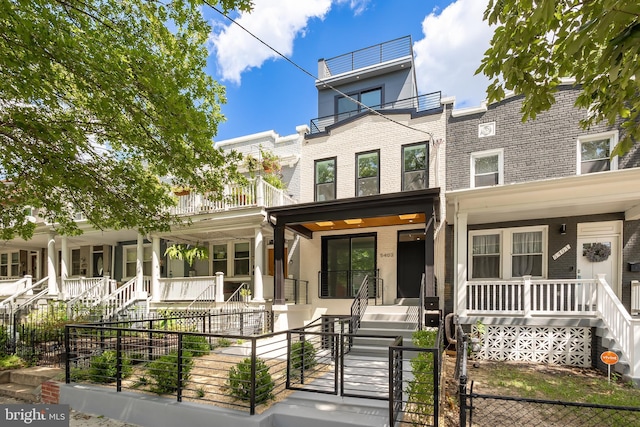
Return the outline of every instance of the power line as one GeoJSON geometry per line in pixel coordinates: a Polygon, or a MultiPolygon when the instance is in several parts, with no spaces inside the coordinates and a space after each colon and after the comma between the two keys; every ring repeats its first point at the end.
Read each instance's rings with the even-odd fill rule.
{"type": "Polygon", "coordinates": [[[414,131],[420,132],[429,135],[432,142],[436,142],[432,133],[421,129],[418,129],[395,120],[379,112],[344,93],[324,80],[317,77],[264,41],[242,25],[206,0],[202,2],[236,25],[259,42],[308,76],[320,82],[325,86],[342,96],[350,100],[360,107],[386,120],[414,131]]]}

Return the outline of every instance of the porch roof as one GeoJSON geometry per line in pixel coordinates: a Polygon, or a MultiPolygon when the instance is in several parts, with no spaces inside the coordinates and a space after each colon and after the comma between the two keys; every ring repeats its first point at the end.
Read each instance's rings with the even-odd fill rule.
{"type": "Polygon", "coordinates": [[[640,168],[627,169],[529,182],[479,188],[450,191],[446,192],[447,208],[447,222],[454,225],[456,221],[456,213],[467,213],[467,224],[475,224],[534,219],[623,212],[626,220],[640,220],[640,168]]]}
{"type": "Polygon", "coordinates": [[[321,231],[335,229],[354,229],[371,226],[383,226],[425,222],[425,216],[438,208],[439,187],[421,190],[382,194],[371,196],[357,197],[268,208],[267,215],[270,222],[274,225],[282,225],[308,238],[312,238],[314,231],[321,231]]]}

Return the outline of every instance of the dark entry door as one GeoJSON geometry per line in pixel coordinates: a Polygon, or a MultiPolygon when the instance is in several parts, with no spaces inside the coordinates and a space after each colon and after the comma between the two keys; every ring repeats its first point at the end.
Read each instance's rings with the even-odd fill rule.
{"type": "Polygon", "coordinates": [[[422,275],[425,270],[425,234],[423,230],[414,230],[410,231],[399,231],[398,236],[397,265],[397,298],[415,298],[419,297],[420,288],[422,275]]]}

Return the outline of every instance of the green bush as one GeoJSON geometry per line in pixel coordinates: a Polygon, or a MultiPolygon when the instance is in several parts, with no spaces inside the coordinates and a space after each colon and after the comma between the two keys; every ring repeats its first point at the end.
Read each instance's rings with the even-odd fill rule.
{"type": "Polygon", "coordinates": [[[196,357],[207,355],[210,353],[210,346],[205,336],[199,335],[183,335],[182,340],[182,346],[183,350],[189,351],[196,357]]]}
{"type": "MultiPolygon", "coordinates": [[[[163,356],[148,364],[147,371],[149,376],[153,378],[155,382],[153,391],[159,394],[170,393],[177,391],[178,387],[178,353],[174,351],[164,356],[163,356]]],[[[192,352],[187,351],[182,352],[182,377],[183,385],[190,377],[190,372],[194,365],[192,352]]]]}
{"type": "Polygon", "coordinates": [[[290,357],[291,363],[291,368],[295,370],[306,370],[316,366],[317,362],[316,357],[316,351],[313,345],[310,341],[296,341],[291,346],[291,353],[290,357]]]}
{"type": "MultiPolygon", "coordinates": [[[[230,368],[228,382],[228,389],[231,396],[239,400],[246,401],[250,401],[251,397],[251,388],[252,384],[251,377],[251,358],[246,358],[235,366],[230,368]]],[[[264,361],[256,358],[255,399],[257,405],[265,402],[274,398],[273,391],[275,384],[269,372],[269,368],[264,361]]]]}
{"type": "MultiPolygon", "coordinates": [[[[110,383],[116,381],[117,369],[117,353],[113,350],[108,350],[99,355],[91,357],[89,372],[89,379],[94,382],[103,383],[110,383]]],[[[132,371],[130,360],[125,354],[121,354],[121,377],[125,378],[131,375],[132,371]]]]}
{"type": "MultiPolygon", "coordinates": [[[[414,378],[409,382],[407,391],[409,396],[408,401],[411,406],[411,421],[415,424],[416,422],[421,425],[430,425],[434,422],[432,418],[434,401],[434,353],[421,352],[410,361],[414,378]]],[[[437,330],[420,330],[413,333],[413,343],[416,347],[429,348],[436,348],[437,330]]]]}

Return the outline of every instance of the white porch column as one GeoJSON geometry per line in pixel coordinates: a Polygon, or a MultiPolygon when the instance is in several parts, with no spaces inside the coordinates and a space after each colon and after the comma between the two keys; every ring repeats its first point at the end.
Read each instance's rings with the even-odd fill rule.
{"type": "Polygon", "coordinates": [[[466,300],[467,256],[468,252],[467,243],[467,213],[463,213],[457,212],[455,226],[455,260],[456,272],[454,276],[457,302],[454,311],[461,316],[466,316],[466,300]]]}
{"type": "Polygon", "coordinates": [[[224,303],[224,273],[222,272],[217,272],[215,273],[216,277],[215,298],[215,302],[218,303],[224,303]]]}
{"type": "Polygon", "coordinates": [[[143,237],[139,232],[137,237],[136,276],[135,294],[141,299],[144,291],[143,262],[144,256],[143,237]]]}
{"type": "Polygon", "coordinates": [[[69,259],[68,238],[65,236],[61,236],[61,261],[60,265],[61,291],[65,295],[67,292],[66,286],[65,282],[68,277],[69,273],[69,259]]]}
{"type": "Polygon", "coordinates": [[[256,227],[255,231],[254,248],[254,294],[252,300],[255,302],[262,303],[264,302],[263,281],[262,271],[264,263],[264,254],[263,235],[261,227],[256,227]]]}
{"type": "Polygon", "coordinates": [[[264,197],[264,182],[262,178],[259,174],[256,178],[256,200],[257,206],[265,206],[264,197]]]}
{"type": "Polygon", "coordinates": [[[153,237],[152,242],[152,265],[151,288],[151,293],[152,301],[156,302],[160,301],[159,283],[160,273],[160,261],[161,257],[160,252],[160,238],[157,237],[153,237]]]}
{"type": "Polygon", "coordinates": [[[55,260],[56,260],[55,237],[55,233],[50,232],[48,238],[47,252],[48,256],[47,264],[48,282],[48,295],[58,295],[58,292],[56,276],[56,265],[55,260]]]}

